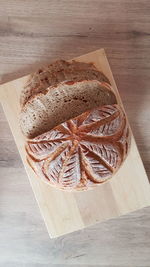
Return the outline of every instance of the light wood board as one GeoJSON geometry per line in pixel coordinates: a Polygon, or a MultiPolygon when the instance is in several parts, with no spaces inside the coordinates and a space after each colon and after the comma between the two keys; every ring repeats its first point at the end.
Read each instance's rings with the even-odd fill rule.
{"type": "MultiPolygon", "coordinates": [[[[123,165],[110,181],[103,184],[92,190],[84,192],[64,192],[51,187],[38,179],[26,162],[24,143],[24,138],[21,133],[18,122],[18,117],[20,109],[19,100],[20,93],[28,77],[26,76],[2,85],[0,87],[0,96],[3,108],[10,126],[20,154],[27,172],[29,179],[37,201],[51,238],[52,237],[57,237],[61,235],[81,229],[85,227],[110,218],[119,216],[143,207],[150,205],[150,186],[136,145],[133,137],[132,136],[131,148],[128,156],[123,165]]],[[[101,49],[76,58],[77,61],[94,62],[98,69],[103,71],[110,80],[113,87],[118,96],[118,100],[121,101],[104,51],[105,50],[101,49]]]]}

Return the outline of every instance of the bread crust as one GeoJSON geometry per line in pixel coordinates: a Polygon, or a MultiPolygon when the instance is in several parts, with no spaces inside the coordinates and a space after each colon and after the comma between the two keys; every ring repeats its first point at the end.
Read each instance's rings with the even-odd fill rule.
{"type": "Polygon", "coordinates": [[[64,190],[86,190],[100,184],[105,182],[113,176],[121,166],[127,155],[130,147],[131,135],[127,120],[123,110],[119,105],[108,105],[92,110],[86,112],[56,127],[52,130],[39,136],[34,139],[28,141],[26,145],[27,157],[31,167],[38,176],[40,178],[48,184],[64,190]]]}

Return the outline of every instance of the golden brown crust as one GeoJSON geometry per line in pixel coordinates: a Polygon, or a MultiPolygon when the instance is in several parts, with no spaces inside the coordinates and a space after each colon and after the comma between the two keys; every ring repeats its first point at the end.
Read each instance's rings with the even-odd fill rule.
{"type": "Polygon", "coordinates": [[[28,155],[28,159],[30,159],[30,164],[38,176],[45,177],[47,182],[52,185],[65,190],[85,190],[91,187],[104,182],[112,177],[113,175],[119,168],[125,159],[129,150],[131,136],[124,112],[118,105],[107,105],[102,107],[86,112],[56,127],[52,130],[33,139],[27,142],[26,149],[28,155]]]}

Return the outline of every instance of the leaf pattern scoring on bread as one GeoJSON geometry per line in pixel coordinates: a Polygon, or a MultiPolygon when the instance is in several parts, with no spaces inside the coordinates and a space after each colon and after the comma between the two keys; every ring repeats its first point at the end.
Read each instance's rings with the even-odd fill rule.
{"type": "Polygon", "coordinates": [[[69,190],[73,189],[78,190],[83,190],[104,182],[113,176],[113,175],[119,168],[125,159],[129,150],[131,137],[130,130],[124,112],[120,106],[115,104],[116,105],[107,105],[84,113],[77,117],[59,125],[50,131],[35,138],[27,141],[26,148],[28,161],[30,165],[37,174],[38,176],[42,178],[51,185],[57,186],[59,188],[69,190]]]}

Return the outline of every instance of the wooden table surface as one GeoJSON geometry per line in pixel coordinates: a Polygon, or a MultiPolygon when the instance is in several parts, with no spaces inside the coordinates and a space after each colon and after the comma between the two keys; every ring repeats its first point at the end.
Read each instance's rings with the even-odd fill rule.
{"type": "MultiPolygon", "coordinates": [[[[0,0],[0,81],[5,82],[26,74],[34,70],[43,63],[47,63],[57,58],[63,58],[68,59],[104,47],[105,49],[126,110],[148,175],[150,174],[150,73],[150,0],[140,0],[119,0],[74,0],[63,1],[55,0],[28,0],[24,1],[16,0],[0,0]]],[[[50,240],[41,216],[11,133],[2,110],[0,108],[0,137],[1,141],[0,158],[0,267],[14,267],[26,266],[30,267],[53,266],[69,266],[134,267],[150,267],[150,208],[146,208],[125,216],[105,222],[81,231],[52,240],[50,240]]]]}

